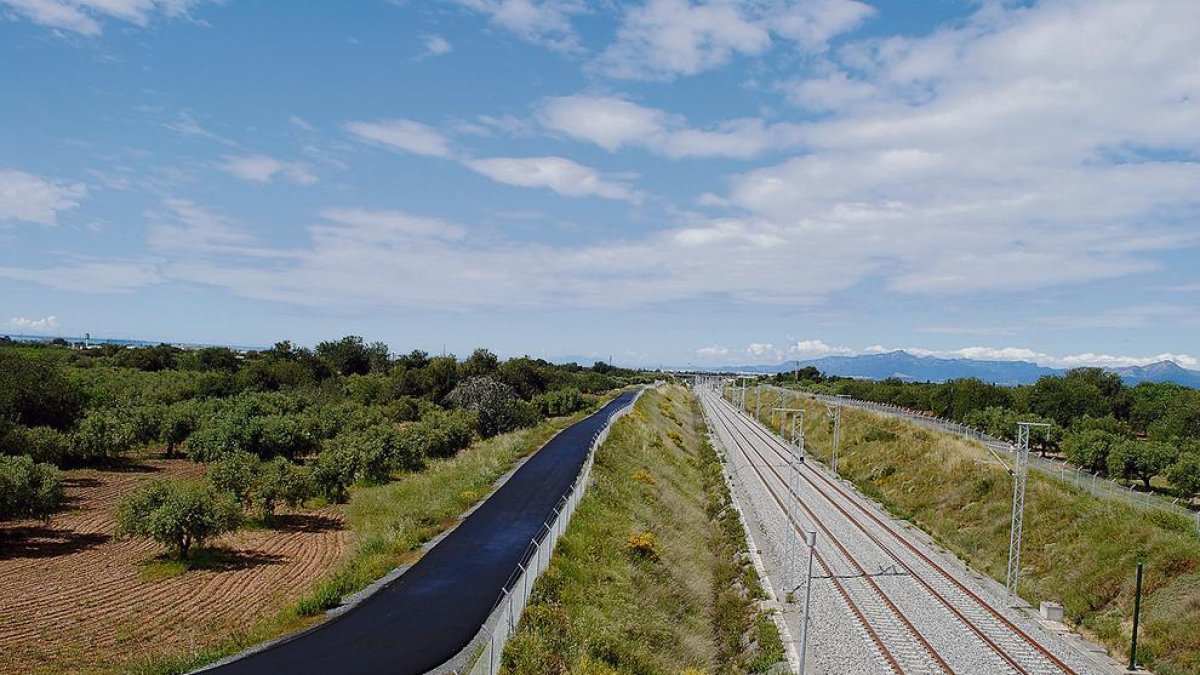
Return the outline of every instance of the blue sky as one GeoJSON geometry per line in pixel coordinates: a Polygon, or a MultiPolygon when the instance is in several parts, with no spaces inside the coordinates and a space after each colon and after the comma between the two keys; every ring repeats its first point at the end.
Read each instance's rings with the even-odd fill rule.
{"type": "Polygon", "coordinates": [[[506,355],[600,358],[641,365],[763,362],[900,348],[928,354],[1030,359],[1049,365],[1128,365],[1167,357],[1200,368],[1200,18],[1193,0],[1024,2],[795,0],[601,2],[516,0],[262,3],[188,0],[0,0],[0,331],[260,345],[287,338],[305,344],[353,332],[407,350],[467,352],[480,344],[506,355]]]}

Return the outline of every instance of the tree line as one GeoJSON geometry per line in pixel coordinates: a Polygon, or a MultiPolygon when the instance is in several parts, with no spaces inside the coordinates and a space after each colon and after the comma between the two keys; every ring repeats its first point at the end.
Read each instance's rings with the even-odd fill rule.
{"type": "Polygon", "coordinates": [[[1165,478],[1178,495],[1190,498],[1200,493],[1200,391],[1170,383],[1142,383],[1128,387],[1117,374],[1095,368],[1074,369],[1061,376],[1043,376],[1033,384],[1011,387],[987,383],[975,378],[956,379],[940,383],[914,383],[894,378],[878,381],[826,376],[811,366],[796,372],[774,374],[773,381],[817,392],[894,405],[953,420],[1005,440],[1014,441],[1019,421],[1051,423],[1050,429],[1036,432],[1031,442],[1044,454],[1055,452],[1086,471],[1128,481],[1138,481],[1150,489],[1155,478],[1165,478]]]}

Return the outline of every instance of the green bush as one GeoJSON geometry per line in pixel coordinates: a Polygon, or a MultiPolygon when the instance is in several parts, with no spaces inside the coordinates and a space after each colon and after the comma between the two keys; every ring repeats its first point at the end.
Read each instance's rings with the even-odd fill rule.
{"type": "MultiPolygon", "coordinates": [[[[445,400],[455,407],[474,412],[477,417],[479,434],[485,438],[535,424],[539,421],[540,416],[536,408],[531,404],[518,398],[514,388],[491,377],[481,376],[468,379],[458,384],[445,400]]],[[[524,372],[518,369],[513,372],[524,372]]]]}
{"type": "Polygon", "coordinates": [[[1066,435],[1063,442],[1063,449],[1069,461],[1091,472],[1107,471],[1109,455],[1116,446],[1121,444],[1124,439],[1118,435],[1106,430],[1095,428],[1078,430],[1073,428],[1066,435]]]}
{"type": "Polygon", "coordinates": [[[17,517],[32,517],[45,518],[61,505],[63,474],[55,467],[46,463],[37,463],[27,456],[0,456],[0,519],[7,519],[17,517]]]}
{"type": "Polygon", "coordinates": [[[584,408],[587,404],[579,390],[574,388],[565,388],[551,391],[535,397],[534,402],[538,407],[542,416],[555,417],[568,415],[584,408]]]}
{"type": "Polygon", "coordinates": [[[1200,446],[1193,450],[1183,452],[1167,471],[1167,477],[1176,488],[1186,496],[1190,497],[1200,493],[1200,446]]]}
{"type": "Polygon", "coordinates": [[[271,461],[260,463],[252,487],[253,502],[264,520],[271,520],[279,503],[286,503],[293,508],[298,507],[316,491],[312,471],[307,467],[296,465],[280,456],[271,461]]]}
{"type": "Polygon", "coordinates": [[[257,476],[260,470],[261,461],[253,454],[243,451],[230,451],[208,467],[207,479],[215,489],[230,493],[238,503],[244,506],[250,506],[257,476]]]}
{"type": "Polygon", "coordinates": [[[336,502],[343,502],[347,499],[349,486],[353,484],[358,470],[358,457],[353,448],[346,445],[340,445],[323,450],[317,457],[312,469],[313,479],[318,489],[329,499],[336,502]]]}
{"type": "Polygon", "coordinates": [[[18,447],[15,454],[27,454],[36,462],[43,462],[57,465],[67,459],[71,451],[71,443],[69,437],[63,433],[50,427],[33,427],[16,432],[18,447]]]}
{"type": "Polygon", "coordinates": [[[162,416],[159,422],[159,433],[158,440],[164,444],[166,454],[169,458],[174,455],[176,448],[185,443],[195,431],[199,422],[199,407],[191,402],[181,402],[169,406],[162,411],[162,416]]]}
{"type": "Polygon", "coordinates": [[[27,357],[17,353],[5,351],[0,353],[0,418],[9,418],[26,426],[48,426],[65,431],[75,423],[83,409],[84,395],[80,388],[66,377],[60,365],[48,359],[27,357]]]}
{"type": "Polygon", "coordinates": [[[1155,476],[1164,473],[1175,462],[1176,454],[1173,447],[1165,443],[1149,441],[1126,440],[1113,447],[1108,456],[1108,467],[1110,475],[1131,481],[1136,478],[1144,482],[1145,487],[1149,488],[1151,479],[1155,476]]]}
{"type": "Polygon", "coordinates": [[[180,558],[187,558],[192,546],[200,546],[206,541],[236,528],[240,522],[240,511],[232,495],[217,490],[207,483],[196,481],[176,481],[156,480],[138,489],[120,502],[117,513],[118,535],[149,538],[163,545],[180,558]]]}
{"type": "Polygon", "coordinates": [[[90,410],[71,434],[71,453],[73,458],[83,462],[115,458],[122,456],[137,445],[137,435],[133,424],[116,410],[109,408],[90,410]]]}

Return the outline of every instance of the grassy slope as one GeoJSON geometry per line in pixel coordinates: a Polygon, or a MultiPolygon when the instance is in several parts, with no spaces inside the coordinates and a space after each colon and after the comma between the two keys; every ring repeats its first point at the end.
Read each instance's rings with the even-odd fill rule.
{"type": "Polygon", "coordinates": [[[505,651],[505,672],[538,675],[549,673],[673,673],[690,672],[739,673],[765,671],[782,658],[782,645],[770,619],[758,609],[754,597],[762,593],[748,559],[743,534],[720,474],[717,456],[705,439],[704,423],[694,399],[681,386],[645,393],[634,412],[618,423],[597,456],[591,484],[543,576],[537,582],[519,628],[505,651]],[[630,536],[652,534],[653,552],[638,553],[630,547],[630,536]]]}
{"type": "Polygon", "coordinates": [[[167,655],[154,660],[121,667],[118,671],[144,674],[181,673],[262,642],[299,630],[318,621],[323,610],[337,605],[341,597],[362,589],[399,565],[416,561],[422,545],[457,522],[462,513],[489,493],[495,481],[511,469],[516,462],[542,446],[553,434],[587,415],[583,412],[571,417],[551,419],[534,428],[516,431],[477,443],[452,458],[431,460],[424,471],[405,475],[390,483],[353,489],[347,509],[347,524],[356,539],[349,559],[328,574],[305,598],[239,634],[210,640],[208,646],[186,654],[167,655]]]}
{"type": "MultiPolygon", "coordinates": [[[[1188,520],[1164,513],[1152,514],[1098,498],[1032,471],[1028,482],[1020,593],[1029,602],[1060,600],[1069,619],[1097,637],[1122,659],[1128,659],[1136,561],[1145,560],[1146,570],[1139,645],[1142,662],[1163,675],[1200,672],[1200,540],[1188,520]]],[[[896,514],[914,522],[978,570],[1002,581],[1006,567],[1012,494],[1012,481],[981,445],[898,420],[883,418],[847,408],[843,414],[843,432],[839,466],[843,475],[896,514]]],[[[832,430],[823,404],[805,402],[807,447],[817,458],[828,459],[832,430]]],[[[762,410],[772,408],[778,399],[764,392],[762,410]]]]}

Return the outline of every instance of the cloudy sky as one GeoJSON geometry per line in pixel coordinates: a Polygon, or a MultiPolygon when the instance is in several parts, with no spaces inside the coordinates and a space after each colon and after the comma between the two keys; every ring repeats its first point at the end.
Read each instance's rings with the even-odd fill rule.
{"type": "Polygon", "coordinates": [[[289,338],[305,344],[348,333],[387,341],[394,349],[465,352],[480,344],[505,354],[608,359],[634,364],[743,363],[909,347],[922,353],[1029,359],[1052,365],[1142,363],[1166,355],[1200,368],[1200,13],[1194,0],[994,2],[915,0],[448,0],[276,3],[186,0],[0,0],[0,332],[98,336],[253,345],[289,338]]]}

